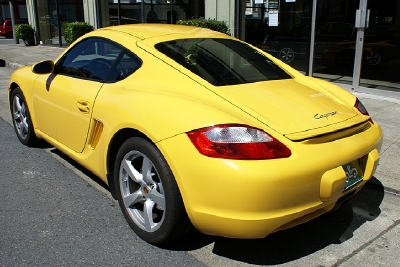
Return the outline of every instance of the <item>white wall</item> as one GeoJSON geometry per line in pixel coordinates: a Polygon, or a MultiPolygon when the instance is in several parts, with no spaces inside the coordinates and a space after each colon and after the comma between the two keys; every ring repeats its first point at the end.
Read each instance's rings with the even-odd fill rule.
{"type": "Polygon", "coordinates": [[[234,33],[235,25],[235,17],[234,19],[235,11],[235,0],[205,0],[205,19],[215,19],[219,21],[225,21],[227,24],[229,28],[230,33],[232,34],[234,33]]]}
{"type": "Polygon", "coordinates": [[[96,28],[98,28],[96,18],[96,8],[95,1],[93,0],[83,0],[83,1],[84,21],[93,26],[96,28]]]}

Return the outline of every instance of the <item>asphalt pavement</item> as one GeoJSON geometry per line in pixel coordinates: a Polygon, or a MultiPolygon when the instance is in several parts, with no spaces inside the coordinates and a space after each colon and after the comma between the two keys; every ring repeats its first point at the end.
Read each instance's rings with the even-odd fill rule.
{"type": "MultiPolygon", "coordinates": [[[[199,261],[208,266],[243,266],[260,265],[307,266],[400,266],[400,191],[400,90],[395,86],[381,89],[362,87],[354,91],[349,85],[339,83],[337,84],[350,91],[360,99],[367,108],[371,116],[383,129],[384,139],[379,166],[374,176],[360,195],[352,207],[352,216],[346,217],[349,211],[344,211],[323,217],[321,220],[317,219],[316,223],[326,223],[326,228],[311,223],[274,234],[261,241],[244,241],[216,238],[211,243],[191,249],[187,248],[182,248],[199,261]],[[279,257],[279,253],[273,257],[265,257],[266,251],[254,249],[264,245],[266,250],[283,250],[287,247],[291,256],[279,257]],[[310,240],[304,240],[305,243],[312,241],[317,245],[304,248],[302,241],[305,235],[298,237],[296,231],[310,227],[310,240]],[[318,237],[313,237],[313,229],[317,229],[317,235],[332,235],[332,239],[321,245],[318,237]],[[337,228],[342,221],[346,227],[340,231],[336,231],[327,227],[337,228]],[[291,235],[299,240],[279,240],[284,237],[288,239],[291,235]],[[333,227],[332,220],[337,223],[333,227]],[[271,242],[279,245],[274,246],[271,242]]],[[[6,73],[21,66],[30,65],[41,60],[49,59],[54,60],[65,48],[46,46],[26,46],[22,44],[4,43],[0,42],[0,66],[5,66],[6,73]]],[[[0,86],[0,117],[10,123],[9,113],[7,109],[6,91],[7,79],[2,78],[0,86]]],[[[0,256],[4,249],[0,246],[0,256]]],[[[0,216],[8,216],[7,213],[0,216]]]]}

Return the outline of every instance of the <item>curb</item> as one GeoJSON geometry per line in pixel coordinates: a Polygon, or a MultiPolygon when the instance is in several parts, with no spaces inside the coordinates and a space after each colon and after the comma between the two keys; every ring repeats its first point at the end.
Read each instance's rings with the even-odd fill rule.
{"type": "Polygon", "coordinates": [[[21,67],[26,66],[26,65],[18,63],[10,62],[5,61],[7,60],[1,59],[0,60],[0,67],[8,67],[13,69],[17,69],[21,67]]]}
{"type": "Polygon", "coordinates": [[[12,63],[14,62],[8,63],[6,61],[6,66],[13,69],[17,69],[21,67],[25,66],[27,66],[22,64],[16,63],[12,63]]]}
{"type": "Polygon", "coordinates": [[[372,179],[374,176],[372,178],[366,182],[365,186],[367,186],[376,190],[382,191],[382,190],[387,193],[390,194],[397,196],[400,196],[400,191],[396,189],[389,187],[385,186],[379,182],[372,179]]]}

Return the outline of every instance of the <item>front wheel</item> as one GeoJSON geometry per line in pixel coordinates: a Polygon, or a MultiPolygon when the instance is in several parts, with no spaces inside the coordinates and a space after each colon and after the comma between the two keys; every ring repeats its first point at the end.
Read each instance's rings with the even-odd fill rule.
{"type": "Polygon", "coordinates": [[[292,48],[283,48],[280,50],[279,57],[283,62],[287,63],[291,62],[294,58],[295,56],[294,52],[292,48]]]}
{"type": "Polygon", "coordinates": [[[118,201],[125,218],[133,230],[144,240],[153,244],[159,244],[169,242],[183,235],[190,227],[190,225],[176,181],[166,161],[158,149],[150,142],[142,138],[133,137],[124,142],[120,148],[117,155],[114,168],[114,176],[118,201]]]}
{"type": "Polygon", "coordinates": [[[368,66],[373,67],[377,66],[380,62],[381,57],[380,56],[379,52],[375,51],[368,51],[366,52],[365,53],[365,62],[368,66]]]}
{"type": "Polygon", "coordinates": [[[20,88],[18,87],[12,91],[10,105],[13,124],[16,133],[18,138],[22,144],[29,146],[33,146],[38,144],[41,141],[36,137],[28,108],[23,94],[20,88]]]}

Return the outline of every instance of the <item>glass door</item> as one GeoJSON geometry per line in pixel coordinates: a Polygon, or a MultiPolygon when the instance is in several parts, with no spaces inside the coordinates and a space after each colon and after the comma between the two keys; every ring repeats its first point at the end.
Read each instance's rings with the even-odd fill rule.
{"type": "Polygon", "coordinates": [[[386,89],[400,92],[400,4],[399,0],[388,0],[384,1],[374,0],[368,0],[367,7],[369,10],[369,26],[368,30],[371,36],[366,36],[362,52],[360,85],[366,87],[386,89]]]}
{"type": "MultiPolygon", "coordinates": [[[[329,80],[329,81],[348,84],[352,84],[353,78],[353,72],[361,65],[355,60],[357,35],[356,20],[356,11],[359,7],[360,0],[318,0],[315,13],[316,19],[314,54],[313,76],[329,80]]],[[[365,37],[369,36],[373,33],[366,28],[364,32],[365,37]]]]}
{"type": "Polygon", "coordinates": [[[399,43],[400,31],[400,3],[396,0],[381,1],[377,0],[318,0],[316,16],[316,36],[314,60],[314,76],[327,79],[334,82],[352,85],[353,90],[361,86],[365,87],[386,89],[400,92],[400,47],[399,43]],[[321,27],[322,18],[329,18],[321,27]]]}
{"type": "Polygon", "coordinates": [[[266,0],[262,1],[254,0],[248,0],[246,4],[245,15],[245,41],[250,43],[258,47],[283,61],[296,69],[305,73],[307,69],[308,61],[308,53],[309,49],[308,42],[310,27],[310,0],[287,1],[283,0],[266,0]]]}

